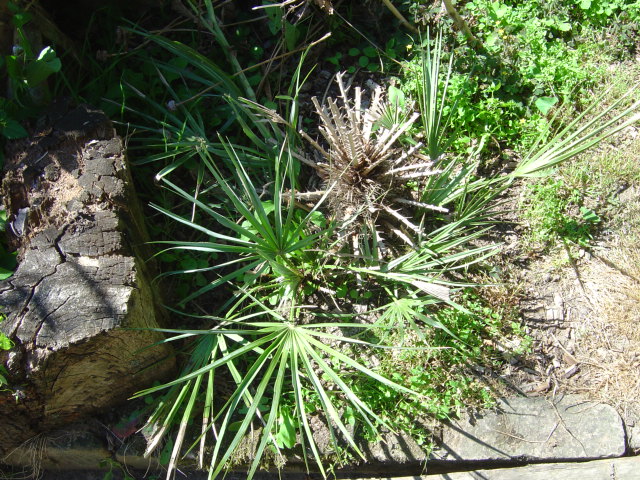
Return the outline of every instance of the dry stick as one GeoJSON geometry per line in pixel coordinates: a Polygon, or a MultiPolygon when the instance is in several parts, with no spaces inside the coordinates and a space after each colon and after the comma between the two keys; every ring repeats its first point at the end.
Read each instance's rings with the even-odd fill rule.
{"type": "Polygon", "coordinates": [[[304,156],[294,152],[291,152],[292,156],[307,165],[315,169],[320,169],[318,164],[315,162],[305,157],[304,156]]]}
{"type": "Polygon", "coordinates": [[[579,443],[585,455],[587,454],[586,448],[585,447],[581,440],[575,436],[567,426],[564,420],[560,414],[555,403],[552,401],[548,402],[551,404],[560,423],[563,427],[565,431],[579,443]]]}
{"type": "Polygon", "coordinates": [[[385,222],[385,224],[390,231],[392,232],[402,240],[409,246],[413,248],[416,248],[416,246],[409,236],[405,235],[400,229],[396,228],[391,224],[389,222],[385,222]]]}
{"type": "Polygon", "coordinates": [[[560,348],[562,350],[567,354],[567,356],[571,358],[576,364],[580,363],[579,360],[564,347],[555,335],[556,334],[552,333],[551,334],[556,343],[560,348]]]}
{"type": "Polygon", "coordinates": [[[294,196],[295,196],[296,200],[318,200],[327,193],[326,190],[319,190],[321,191],[303,192],[296,192],[294,196]]]}
{"type": "MultiPolygon", "coordinates": [[[[423,142],[418,142],[417,144],[412,147],[407,151],[403,152],[401,156],[393,162],[393,165],[398,165],[400,164],[408,157],[415,154],[416,151],[423,146],[423,142]]],[[[427,162],[429,162],[432,164],[434,163],[427,159],[427,162]]],[[[387,172],[391,174],[392,171],[387,172]]]]}
{"type": "Polygon", "coordinates": [[[406,204],[417,207],[436,211],[444,213],[449,213],[449,210],[447,208],[422,202],[419,202],[402,198],[400,197],[396,197],[391,200],[400,203],[406,204]]]}
{"type": "MultiPolygon", "coordinates": [[[[305,132],[303,130],[299,130],[299,132],[302,136],[304,138],[315,148],[326,158],[330,158],[330,154],[325,150],[312,138],[305,132]]],[[[310,165],[314,167],[316,166],[314,165],[310,165]]]]}
{"type": "Polygon", "coordinates": [[[421,228],[417,226],[412,223],[406,218],[391,208],[383,204],[383,209],[389,214],[401,222],[406,226],[418,234],[422,234],[423,232],[421,228]]]}
{"type": "Polygon", "coordinates": [[[294,3],[299,0],[286,0],[282,2],[274,4],[261,5],[252,7],[252,10],[256,10],[269,8],[278,7],[284,7],[290,4],[294,3]]]}
{"type": "Polygon", "coordinates": [[[452,0],[442,0],[442,4],[443,3],[448,14],[452,19],[457,29],[461,31],[464,35],[471,47],[475,49],[482,49],[483,47],[482,43],[474,36],[467,24],[465,20],[462,18],[453,4],[452,0]]]}
{"type": "Polygon", "coordinates": [[[390,134],[385,134],[382,139],[377,140],[380,142],[376,147],[373,155],[381,157],[364,170],[364,175],[367,175],[389,157],[390,153],[390,149],[393,143],[416,121],[419,115],[416,111],[405,124],[398,126],[396,132],[393,128],[387,132],[390,134]]]}
{"type": "Polygon", "coordinates": [[[391,12],[401,23],[405,27],[415,33],[419,33],[418,29],[409,22],[397,9],[391,2],[390,0],[381,0],[385,5],[391,12]]]}
{"type": "Polygon", "coordinates": [[[563,244],[566,251],[568,258],[577,280],[579,284],[585,299],[587,300],[591,307],[595,309],[594,305],[586,291],[585,287],[576,262],[570,251],[569,246],[565,238],[562,238],[563,244]]]}
{"type": "MultiPolygon", "coordinates": [[[[330,37],[331,33],[329,32],[319,39],[306,46],[301,47],[295,50],[281,54],[277,56],[253,65],[231,75],[231,78],[249,71],[273,61],[289,56],[314,46],[320,43],[330,37]]],[[[181,102],[176,103],[176,107],[189,102],[199,97],[215,88],[221,84],[221,81],[206,88],[189,98],[181,102]]]]}
{"type": "Polygon", "coordinates": [[[560,421],[557,421],[547,437],[547,439],[538,441],[528,440],[525,438],[502,431],[494,429],[491,429],[495,432],[515,439],[521,441],[528,443],[537,444],[544,444],[548,442],[560,424],[560,421]]]}
{"type": "Polygon", "coordinates": [[[422,178],[430,176],[432,176],[441,172],[441,171],[436,170],[434,171],[418,172],[399,175],[396,177],[402,180],[408,180],[416,178],[422,178]]]}
{"type": "MultiPolygon", "coordinates": [[[[407,172],[411,170],[422,169],[430,169],[433,165],[432,161],[427,163],[415,164],[402,167],[394,168],[385,172],[385,175],[391,175],[403,172],[407,172]]],[[[434,175],[442,173],[442,170],[428,170],[424,173],[430,173],[434,175]]]]}

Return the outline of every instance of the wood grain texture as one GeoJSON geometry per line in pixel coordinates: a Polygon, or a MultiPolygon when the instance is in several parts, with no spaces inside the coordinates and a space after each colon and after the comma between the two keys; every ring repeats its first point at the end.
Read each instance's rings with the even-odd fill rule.
{"type": "Polygon", "coordinates": [[[82,418],[126,400],[132,393],[166,376],[174,367],[172,361],[161,361],[171,355],[167,346],[141,350],[161,339],[160,334],[142,328],[161,324],[162,312],[155,299],[146,265],[141,260],[147,238],[125,159],[122,141],[116,135],[108,119],[100,112],[82,106],[52,114],[45,125],[29,139],[11,147],[0,193],[12,221],[26,215],[24,228],[14,225],[12,243],[19,251],[19,266],[14,275],[0,284],[0,303],[7,318],[0,325],[0,330],[14,341],[15,347],[0,355],[9,370],[9,391],[0,392],[0,415],[3,419],[3,430],[0,436],[0,455],[37,434],[82,418]]]}

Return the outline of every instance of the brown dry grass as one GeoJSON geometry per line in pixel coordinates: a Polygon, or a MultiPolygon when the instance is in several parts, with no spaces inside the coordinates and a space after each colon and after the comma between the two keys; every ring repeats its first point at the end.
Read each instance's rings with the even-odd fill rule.
{"type": "Polygon", "coordinates": [[[630,189],[627,203],[614,222],[614,233],[604,249],[598,251],[581,270],[581,275],[585,297],[591,307],[591,313],[579,328],[576,357],[588,374],[584,378],[586,384],[581,386],[600,400],[617,406],[623,415],[629,414],[640,415],[640,316],[640,187],[630,189]]]}

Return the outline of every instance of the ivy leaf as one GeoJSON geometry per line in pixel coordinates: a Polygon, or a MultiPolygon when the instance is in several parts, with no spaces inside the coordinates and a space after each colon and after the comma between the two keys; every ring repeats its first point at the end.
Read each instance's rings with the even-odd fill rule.
{"type": "Polygon", "coordinates": [[[547,115],[550,110],[558,101],[558,97],[540,97],[535,101],[535,105],[538,109],[543,115],[547,115]]]}
{"type": "Polygon", "coordinates": [[[374,47],[368,46],[364,48],[363,49],[362,51],[367,57],[371,58],[375,58],[378,56],[377,51],[374,47]]]}
{"type": "Polygon", "coordinates": [[[10,139],[15,139],[27,137],[28,133],[25,128],[16,121],[12,119],[6,119],[0,130],[0,132],[5,138],[10,139]]]}
{"type": "Polygon", "coordinates": [[[15,269],[17,265],[17,252],[12,253],[6,252],[2,245],[0,245],[0,281],[8,278],[12,276],[15,269]]]}
{"type": "Polygon", "coordinates": [[[405,95],[403,91],[396,87],[390,86],[388,89],[388,93],[389,103],[395,107],[400,109],[404,108],[405,104],[405,95]]]}
{"type": "Polygon", "coordinates": [[[283,9],[274,6],[266,8],[264,10],[268,18],[268,27],[272,35],[274,35],[281,30],[282,21],[283,9]]]}
{"type": "Polygon", "coordinates": [[[300,36],[300,31],[295,25],[288,22],[285,22],[284,34],[286,46],[288,51],[291,51],[295,49],[298,40],[300,36]]]}
{"type": "Polygon", "coordinates": [[[592,210],[581,205],[580,210],[582,217],[585,221],[595,223],[600,222],[600,217],[592,210]]]}
{"type": "Polygon", "coordinates": [[[61,68],[61,61],[57,57],[55,51],[50,47],[45,47],[40,53],[37,59],[26,66],[24,74],[26,82],[29,87],[34,87],[46,80],[51,74],[58,72],[61,68]]]}
{"type": "Polygon", "coordinates": [[[13,343],[7,336],[0,332],[0,350],[10,350],[14,345],[13,343]]]}
{"type": "Polygon", "coordinates": [[[296,444],[296,429],[294,424],[294,420],[289,410],[282,409],[280,413],[280,423],[278,432],[276,438],[278,444],[286,448],[293,448],[296,444]]]}

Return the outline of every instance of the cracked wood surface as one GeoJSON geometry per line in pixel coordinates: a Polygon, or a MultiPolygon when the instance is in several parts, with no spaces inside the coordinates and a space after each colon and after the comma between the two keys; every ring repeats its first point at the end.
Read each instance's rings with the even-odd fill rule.
{"type": "Polygon", "coordinates": [[[125,160],[122,142],[103,113],[82,106],[70,110],[63,107],[51,113],[42,127],[29,139],[10,145],[0,194],[9,215],[10,242],[19,252],[19,265],[13,277],[0,283],[0,303],[7,318],[0,324],[0,330],[14,341],[15,345],[10,351],[0,353],[0,361],[7,365],[11,390],[0,391],[0,414],[4,420],[0,435],[0,458],[12,448],[41,432],[81,418],[124,401],[134,392],[167,375],[174,365],[162,360],[171,354],[167,346],[140,350],[162,339],[157,332],[129,329],[157,326],[162,313],[155,301],[144,259],[145,230],[125,160]]]}

